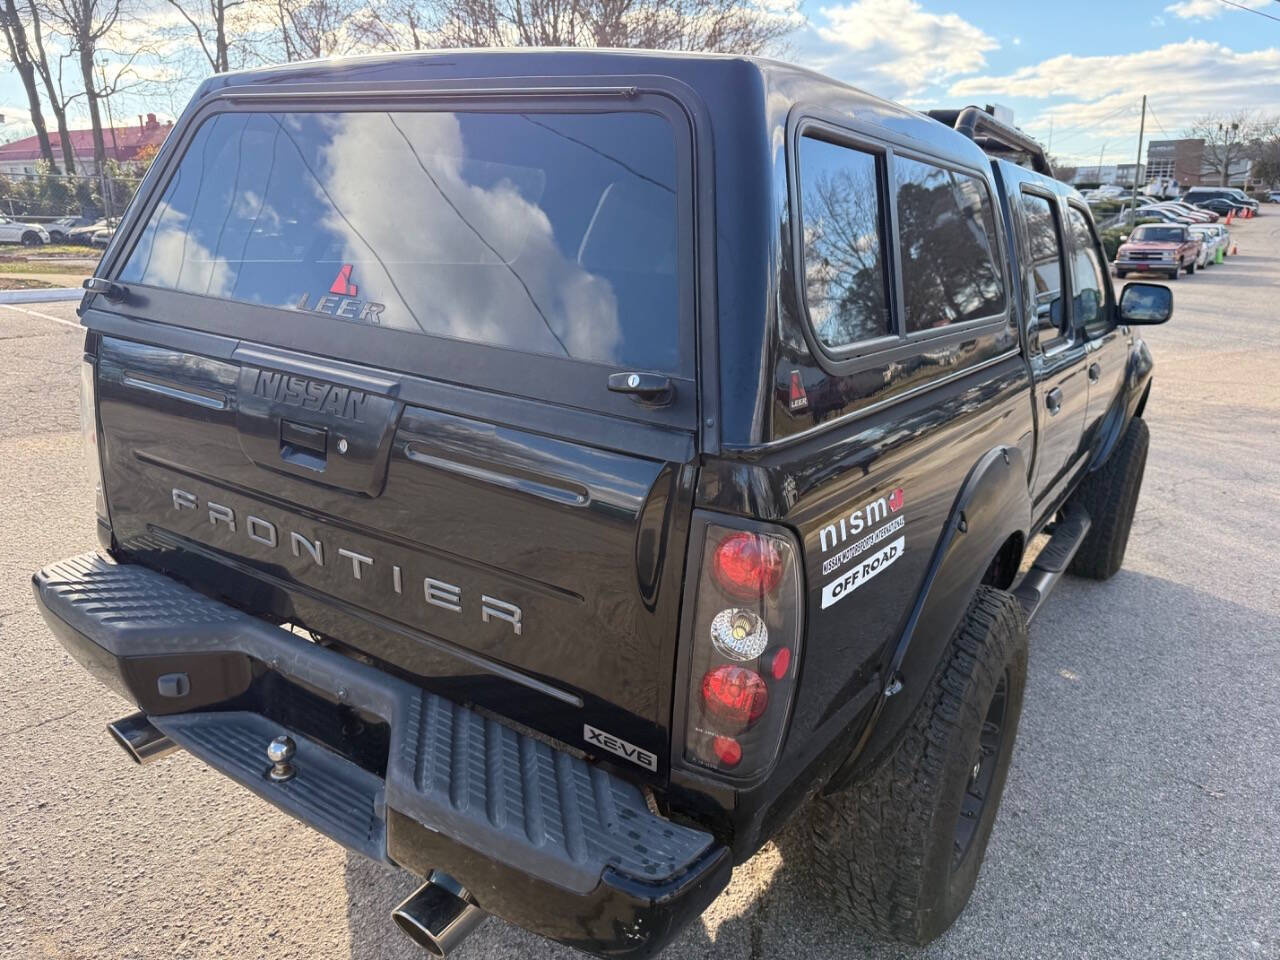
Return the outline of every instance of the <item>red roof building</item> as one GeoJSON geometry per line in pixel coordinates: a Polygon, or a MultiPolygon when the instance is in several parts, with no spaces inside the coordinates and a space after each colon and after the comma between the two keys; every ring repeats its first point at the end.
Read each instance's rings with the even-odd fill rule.
{"type": "MultiPolygon", "coordinates": [[[[145,121],[139,115],[137,126],[106,128],[103,132],[107,158],[124,163],[138,159],[140,152],[147,147],[158,148],[172,128],[172,121],[160,123],[154,114],[147,114],[145,121]]],[[[35,173],[41,157],[38,139],[35,135],[0,146],[0,173],[7,174],[35,173]]],[[[77,174],[93,171],[93,136],[91,128],[67,131],[77,166],[77,174]]],[[[56,163],[61,167],[62,155],[61,139],[56,129],[50,129],[49,135],[56,163]]]]}

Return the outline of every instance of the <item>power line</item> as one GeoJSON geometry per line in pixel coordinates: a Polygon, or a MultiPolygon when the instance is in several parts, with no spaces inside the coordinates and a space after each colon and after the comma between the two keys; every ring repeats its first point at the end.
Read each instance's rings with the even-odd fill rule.
{"type": "Polygon", "coordinates": [[[1126,112],[1131,115],[1135,111],[1132,104],[1127,104],[1100,118],[1068,128],[1068,131],[1080,131],[1064,138],[1059,133],[1055,131],[1055,141],[1061,144],[1064,139],[1068,140],[1096,132],[1090,129],[1126,112]]]}
{"type": "MultiPolygon", "coordinates": [[[[1150,103],[1148,103],[1147,110],[1155,124],[1166,138],[1173,139],[1173,138],[1163,126],[1163,125],[1155,115],[1150,103]]],[[[1280,0],[1276,0],[1276,2],[1280,2],[1280,0]]]]}
{"type": "Polygon", "coordinates": [[[1219,2],[1243,11],[1250,12],[1274,21],[1280,22],[1280,17],[1269,14],[1257,9],[1245,6],[1232,0],[1219,0],[1219,2]]]}

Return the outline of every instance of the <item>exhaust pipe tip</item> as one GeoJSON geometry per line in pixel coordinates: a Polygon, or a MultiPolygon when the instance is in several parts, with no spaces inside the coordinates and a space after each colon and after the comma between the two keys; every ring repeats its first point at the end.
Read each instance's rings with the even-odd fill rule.
{"type": "Polygon", "coordinates": [[[392,911],[392,919],[403,933],[434,957],[443,958],[457,948],[487,916],[468,891],[453,878],[439,871],[433,871],[425,883],[392,911]]]}
{"type": "Polygon", "coordinates": [[[131,758],[135,762],[141,765],[149,764],[179,749],[178,745],[152,725],[144,713],[139,712],[110,723],[106,728],[112,737],[131,758]]]}

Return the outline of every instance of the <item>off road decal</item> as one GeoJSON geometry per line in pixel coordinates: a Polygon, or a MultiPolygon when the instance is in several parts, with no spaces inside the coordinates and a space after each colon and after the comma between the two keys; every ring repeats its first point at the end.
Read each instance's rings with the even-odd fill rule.
{"type": "Polygon", "coordinates": [[[836,603],[887,568],[905,553],[905,536],[898,538],[872,555],[864,559],[848,570],[839,578],[823,586],[821,607],[825,609],[836,603]]]}
{"type": "Polygon", "coordinates": [[[657,772],[657,759],[653,754],[626,741],[598,729],[588,724],[583,725],[583,738],[589,744],[603,749],[652,771],[657,772]]]}

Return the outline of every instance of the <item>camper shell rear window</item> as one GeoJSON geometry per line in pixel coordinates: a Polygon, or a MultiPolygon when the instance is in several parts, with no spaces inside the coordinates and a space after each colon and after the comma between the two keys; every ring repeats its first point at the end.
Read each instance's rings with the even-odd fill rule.
{"type": "Polygon", "coordinates": [[[621,367],[680,374],[691,365],[682,345],[680,170],[676,135],[667,117],[651,112],[503,112],[488,110],[265,110],[213,113],[197,127],[117,275],[123,283],[291,311],[317,324],[355,324],[370,339],[395,331],[621,367]]]}

